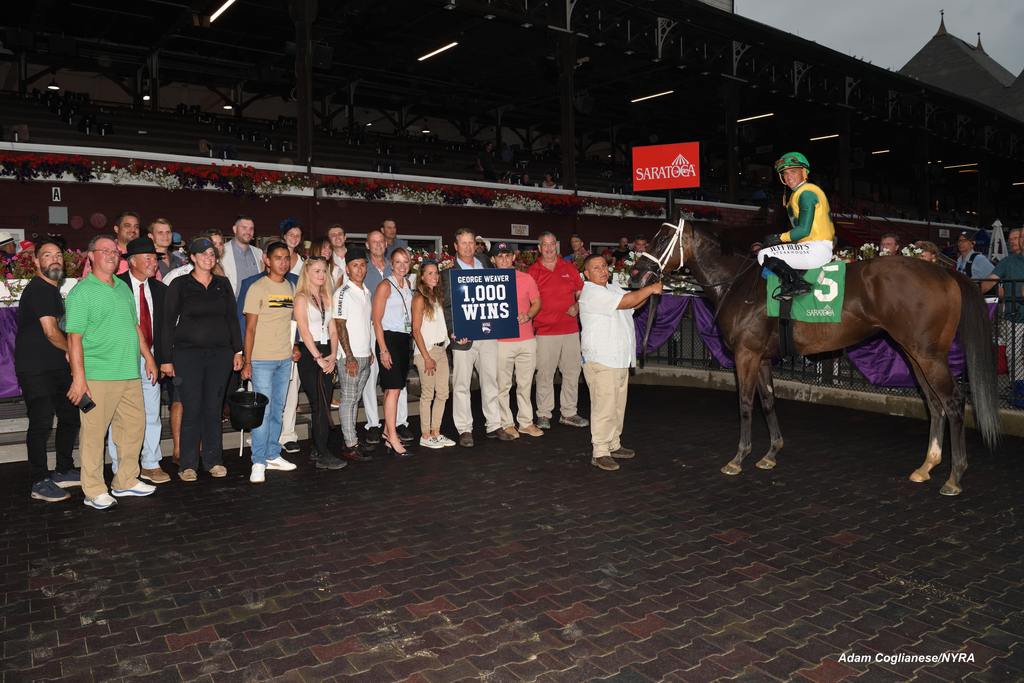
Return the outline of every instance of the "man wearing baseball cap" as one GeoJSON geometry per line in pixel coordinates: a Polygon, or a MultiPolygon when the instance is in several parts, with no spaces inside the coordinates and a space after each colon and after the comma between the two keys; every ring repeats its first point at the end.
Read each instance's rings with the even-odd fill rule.
{"type": "Polygon", "coordinates": [[[957,243],[958,257],[956,263],[956,270],[974,280],[984,280],[991,275],[995,267],[986,256],[974,250],[974,236],[965,231],[960,233],[957,243]]]}

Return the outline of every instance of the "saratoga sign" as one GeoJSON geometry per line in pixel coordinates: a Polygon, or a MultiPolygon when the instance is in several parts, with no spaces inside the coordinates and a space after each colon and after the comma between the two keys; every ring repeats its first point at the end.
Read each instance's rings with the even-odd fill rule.
{"type": "Polygon", "coordinates": [[[688,142],[671,144],[636,147],[632,148],[633,174],[633,191],[700,187],[700,169],[699,142],[688,142]]]}

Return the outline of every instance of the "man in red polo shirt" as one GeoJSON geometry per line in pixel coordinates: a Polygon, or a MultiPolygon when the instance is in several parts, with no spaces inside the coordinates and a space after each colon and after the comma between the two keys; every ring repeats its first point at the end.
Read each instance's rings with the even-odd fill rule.
{"type": "Polygon", "coordinates": [[[554,407],[554,374],[557,367],[562,376],[560,400],[561,424],[582,428],[589,426],[589,421],[577,415],[578,388],[581,371],[581,355],[577,301],[583,286],[582,278],[573,264],[559,258],[557,238],[550,232],[542,232],[538,240],[540,257],[527,271],[537,283],[541,296],[541,309],[533,321],[537,344],[536,400],[537,406],[536,426],[548,430],[554,407]]]}

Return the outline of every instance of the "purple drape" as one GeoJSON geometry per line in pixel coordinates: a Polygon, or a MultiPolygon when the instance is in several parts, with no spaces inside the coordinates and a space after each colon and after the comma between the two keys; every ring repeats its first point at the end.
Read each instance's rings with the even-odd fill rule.
{"type": "Polygon", "coordinates": [[[10,398],[20,396],[21,392],[15,373],[14,358],[14,350],[17,331],[18,307],[0,308],[0,398],[10,398]]]}

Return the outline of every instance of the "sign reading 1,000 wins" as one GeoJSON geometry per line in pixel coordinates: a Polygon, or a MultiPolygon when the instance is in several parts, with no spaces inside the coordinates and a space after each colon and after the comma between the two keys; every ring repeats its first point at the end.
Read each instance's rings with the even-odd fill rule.
{"type": "Polygon", "coordinates": [[[635,191],[700,187],[700,163],[699,142],[689,142],[671,144],[636,147],[632,148],[633,170],[633,187],[635,191]]]}
{"type": "Polygon", "coordinates": [[[453,328],[456,339],[469,339],[473,340],[510,338],[519,336],[516,278],[515,269],[467,269],[453,268],[446,272],[450,278],[451,306],[453,328]]]}

